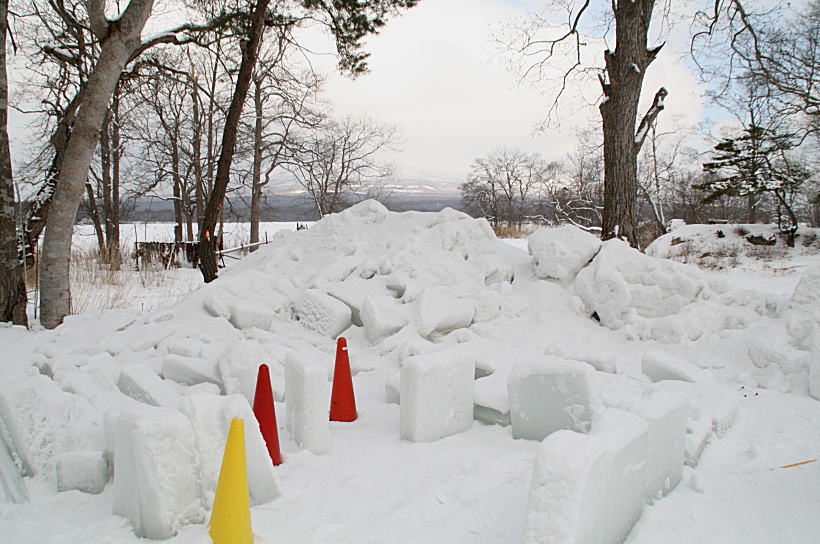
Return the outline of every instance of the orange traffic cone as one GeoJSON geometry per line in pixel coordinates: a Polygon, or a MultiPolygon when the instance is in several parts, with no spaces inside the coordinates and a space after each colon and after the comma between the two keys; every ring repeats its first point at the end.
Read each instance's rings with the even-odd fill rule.
{"type": "Polygon", "coordinates": [[[337,343],[337,348],[330,409],[330,421],[351,422],[357,420],[357,415],[356,406],[346,340],[344,337],[339,337],[337,343]]]}
{"type": "Polygon", "coordinates": [[[248,480],[245,450],[244,423],[242,419],[236,418],[232,420],[227,440],[215,496],[210,522],[209,534],[215,544],[252,544],[253,540],[251,525],[248,480]]]}
{"type": "Polygon", "coordinates": [[[253,406],[253,411],[259,424],[260,430],[265,442],[270,456],[274,466],[279,466],[282,462],[278,433],[278,429],[272,392],[269,369],[266,364],[261,364],[259,368],[253,406]]]}

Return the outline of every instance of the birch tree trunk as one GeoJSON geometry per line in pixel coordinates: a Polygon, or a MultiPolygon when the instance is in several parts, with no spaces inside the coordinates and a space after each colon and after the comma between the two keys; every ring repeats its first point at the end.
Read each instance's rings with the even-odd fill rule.
{"type": "Polygon", "coordinates": [[[15,216],[15,198],[7,127],[8,117],[8,87],[6,63],[6,44],[8,0],[0,0],[0,322],[10,321],[19,325],[27,325],[26,307],[27,297],[22,261],[19,257],[15,216]]]}
{"type": "Polygon", "coordinates": [[[69,138],[47,220],[41,264],[41,323],[47,328],[57,327],[71,311],[71,298],[69,280],[70,257],[73,227],[87,176],[92,155],[98,143],[102,124],[122,71],[131,56],[141,44],[140,36],[153,7],[153,0],[131,0],[120,18],[109,22],[105,17],[105,0],[89,0],[85,3],[94,34],[100,39],[100,55],[88,80],[76,119],[69,138]]]}

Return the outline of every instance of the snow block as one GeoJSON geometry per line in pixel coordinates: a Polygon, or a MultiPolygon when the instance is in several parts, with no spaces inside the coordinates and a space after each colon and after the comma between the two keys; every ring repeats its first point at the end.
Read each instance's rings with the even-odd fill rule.
{"type": "Polygon", "coordinates": [[[809,392],[810,396],[820,401],[820,359],[816,359],[810,364],[809,373],[809,392]]]}
{"type": "Polygon", "coordinates": [[[317,289],[307,289],[294,304],[293,308],[295,317],[306,327],[330,337],[335,338],[351,325],[351,311],[349,306],[337,299],[317,289]]]}
{"type": "Polygon", "coordinates": [[[555,357],[546,356],[541,359],[530,361],[521,361],[514,366],[507,383],[510,407],[510,415],[513,437],[535,440],[542,440],[551,433],[562,429],[566,429],[585,433],[589,431],[592,417],[592,391],[589,381],[589,375],[594,369],[586,363],[555,357]]]}
{"type": "Polygon", "coordinates": [[[116,447],[114,460],[113,513],[129,519],[139,537],[155,539],[165,539],[175,535],[181,526],[190,523],[203,523],[205,519],[198,476],[198,464],[199,456],[191,423],[182,413],[168,409],[143,406],[122,410],[116,422],[116,447]]]}
{"type": "Polygon", "coordinates": [[[186,397],[182,405],[182,411],[190,420],[200,458],[199,464],[200,482],[206,508],[212,508],[218,478],[231,421],[235,418],[244,419],[246,456],[249,478],[249,489],[251,504],[256,505],[263,504],[281,496],[279,480],[269,455],[257,421],[247,400],[241,395],[224,396],[205,393],[186,397]]]}
{"type": "Polygon", "coordinates": [[[174,354],[168,354],[163,361],[162,370],[163,377],[185,385],[194,385],[206,382],[221,385],[217,372],[216,365],[213,361],[197,358],[186,357],[174,354]]]}
{"type": "Polygon", "coordinates": [[[395,333],[404,327],[409,321],[406,310],[400,302],[393,297],[388,295],[367,296],[362,305],[360,316],[362,324],[369,339],[375,341],[395,333]]]}
{"type": "Polygon", "coordinates": [[[665,380],[676,380],[704,384],[710,384],[714,383],[714,378],[706,371],[686,361],[666,353],[656,351],[645,354],[642,359],[641,365],[643,373],[653,382],[657,382],[665,380]]]}
{"type": "Polygon", "coordinates": [[[128,366],[122,369],[117,385],[122,392],[135,400],[155,406],[178,409],[181,401],[181,396],[166,382],[161,379],[155,372],[145,365],[138,364],[128,366]]]}
{"type": "Polygon", "coordinates": [[[664,496],[676,486],[681,479],[684,462],[689,409],[687,401],[682,395],[658,389],[654,387],[645,391],[642,397],[622,400],[615,407],[632,413],[642,418],[648,425],[647,452],[647,482],[646,496],[651,500],[664,496]]]}
{"type": "Polygon", "coordinates": [[[639,416],[614,409],[606,409],[596,421],[589,435],[564,430],[551,434],[539,446],[534,464],[527,510],[523,542],[527,544],[621,544],[640,515],[644,502],[646,475],[647,425],[639,416]]]}
{"type": "Polygon", "coordinates": [[[357,277],[351,277],[344,281],[335,283],[328,286],[327,291],[329,295],[340,300],[349,306],[351,310],[351,318],[353,325],[362,326],[361,313],[365,300],[371,296],[388,296],[392,297],[393,292],[388,289],[386,285],[386,281],[382,278],[375,278],[367,280],[357,277]]]}
{"type": "Polygon", "coordinates": [[[432,441],[470,429],[473,421],[475,361],[469,354],[458,354],[447,350],[410,357],[404,364],[401,370],[400,387],[400,428],[402,437],[413,442],[432,441]]]}
{"type": "Polygon", "coordinates": [[[436,332],[442,333],[469,326],[475,315],[475,302],[453,296],[448,289],[437,287],[422,292],[418,308],[418,330],[421,336],[427,337],[436,332]]]}
{"type": "Polygon", "coordinates": [[[5,500],[15,503],[24,503],[28,501],[29,497],[27,487],[24,480],[22,479],[5,443],[0,438],[0,501],[5,500]]]}
{"type": "Polygon", "coordinates": [[[107,481],[108,471],[107,459],[102,451],[88,451],[84,452],[71,452],[60,455],[57,459],[57,491],[78,490],[86,493],[99,494],[103,490],[107,481]]]}
{"type": "Polygon", "coordinates": [[[571,280],[597,253],[602,245],[599,238],[573,225],[563,225],[555,228],[541,228],[529,236],[527,240],[529,253],[532,257],[534,272],[537,277],[544,279],[571,280]]]}
{"type": "Polygon", "coordinates": [[[327,453],[331,450],[329,419],[330,393],[327,364],[313,356],[292,352],[287,355],[285,365],[285,390],[287,427],[297,445],[315,454],[327,453]]]}

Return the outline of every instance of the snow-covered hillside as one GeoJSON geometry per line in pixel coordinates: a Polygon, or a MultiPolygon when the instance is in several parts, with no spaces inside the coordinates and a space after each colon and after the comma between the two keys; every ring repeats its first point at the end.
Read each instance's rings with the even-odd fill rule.
{"type": "MultiPolygon", "coordinates": [[[[229,420],[236,415],[250,421],[256,370],[262,361],[270,365],[285,463],[275,469],[264,456],[259,431],[247,424],[253,524],[258,542],[390,542],[394,543],[615,542],[621,534],[631,544],[666,542],[813,542],[820,533],[820,462],[780,468],[816,458],[820,444],[820,268],[809,268],[793,281],[795,291],[737,288],[732,276],[642,254],[615,240],[604,243],[572,227],[540,230],[530,237],[531,255],[497,239],[487,223],[454,211],[393,213],[370,200],[324,219],[305,231],[276,233],[271,244],[222,271],[218,281],[202,286],[174,305],[145,313],[117,311],[71,317],[55,331],[0,328],[0,434],[11,458],[0,461],[5,488],[0,503],[0,533],[12,543],[139,542],[139,536],[170,537],[172,542],[208,542],[206,524],[229,420]],[[347,337],[360,418],[354,423],[329,423],[329,448],[300,449],[288,430],[286,368],[304,360],[332,371],[336,336],[347,337]],[[14,503],[14,471],[24,472],[29,502],[14,503]],[[472,404],[474,418],[459,419],[464,400],[472,404]],[[98,495],[57,488],[102,487],[98,495]]],[[[667,257],[666,249],[661,238],[650,251],[667,257]]]]}

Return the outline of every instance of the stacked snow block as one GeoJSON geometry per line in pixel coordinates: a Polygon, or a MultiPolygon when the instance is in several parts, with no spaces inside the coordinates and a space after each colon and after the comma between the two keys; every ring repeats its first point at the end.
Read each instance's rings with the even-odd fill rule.
{"type": "Polygon", "coordinates": [[[163,377],[185,385],[196,385],[200,383],[212,383],[220,386],[216,362],[200,358],[189,357],[171,353],[165,357],[162,367],[162,373],[163,377]]]}
{"type": "Polygon", "coordinates": [[[115,465],[113,491],[113,512],[129,519],[139,537],[155,539],[165,539],[175,535],[181,526],[188,523],[203,523],[205,519],[198,476],[199,455],[192,425],[184,415],[176,411],[144,405],[122,409],[115,424],[115,465]]]}
{"type": "Polygon", "coordinates": [[[642,372],[653,382],[657,382],[665,380],[675,380],[703,384],[710,384],[714,383],[713,377],[706,371],[686,361],[671,355],[661,352],[654,351],[644,355],[641,362],[642,372]]]}
{"type": "Polygon", "coordinates": [[[28,491],[25,482],[20,475],[16,466],[2,437],[0,437],[0,501],[5,500],[15,503],[23,503],[28,501],[28,491]]]}
{"type": "Polygon", "coordinates": [[[314,356],[292,352],[287,355],[285,363],[285,391],[287,427],[294,441],[301,447],[315,454],[322,454],[331,450],[329,421],[330,389],[328,379],[328,369],[326,364],[314,356]]]}
{"type": "Polygon", "coordinates": [[[152,370],[148,366],[141,364],[127,366],[122,369],[117,385],[122,392],[135,400],[155,406],[178,409],[182,398],[168,383],[164,381],[152,370]]]}
{"type": "Polygon", "coordinates": [[[421,442],[432,441],[470,429],[473,421],[475,361],[468,353],[457,353],[445,350],[411,357],[405,361],[401,369],[400,388],[400,429],[402,437],[413,442],[421,442]]]}
{"type": "Polygon", "coordinates": [[[298,319],[305,327],[330,337],[335,338],[351,325],[352,316],[350,307],[343,302],[317,289],[307,289],[298,300],[294,303],[293,310],[298,319]]]}
{"type": "Polygon", "coordinates": [[[588,433],[592,418],[592,391],[588,378],[594,368],[586,363],[544,355],[542,359],[522,361],[514,366],[507,383],[510,407],[510,415],[513,437],[535,440],[542,440],[551,433],[563,429],[588,433]]]}
{"type": "Polygon", "coordinates": [[[418,307],[418,332],[423,337],[428,337],[434,333],[443,333],[469,326],[474,318],[476,309],[474,301],[459,298],[452,295],[449,290],[442,287],[436,287],[427,290],[421,295],[418,307]]]}
{"type": "Polygon", "coordinates": [[[57,460],[57,491],[78,490],[86,493],[99,494],[104,489],[108,475],[108,465],[107,460],[102,451],[89,451],[85,452],[70,452],[60,455],[57,460]]]}
{"type": "Polygon", "coordinates": [[[372,341],[376,341],[384,337],[394,334],[404,327],[409,321],[406,310],[398,300],[388,295],[373,295],[365,298],[360,311],[360,318],[368,337],[372,341]]]}
{"type": "Polygon", "coordinates": [[[648,431],[646,422],[634,414],[614,409],[607,409],[600,414],[588,435],[565,430],[553,433],[542,442],[537,452],[532,475],[523,542],[527,544],[621,544],[639,517],[646,498],[648,431]]]}
{"type": "Polygon", "coordinates": [[[642,418],[648,425],[646,484],[646,495],[649,500],[660,498],[673,489],[681,479],[683,469],[689,410],[689,406],[684,396],[653,386],[637,398],[626,399],[613,403],[613,407],[625,410],[642,418]]]}
{"type": "Polygon", "coordinates": [[[602,245],[600,239],[577,227],[570,225],[565,225],[555,228],[541,228],[528,237],[528,252],[532,256],[534,272],[537,277],[542,279],[571,280],[597,253],[602,245]]]}
{"type": "Polygon", "coordinates": [[[281,496],[278,478],[268,452],[257,421],[247,400],[241,395],[222,396],[214,394],[203,393],[185,398],[182,405],[182,411],[190,420],[199,457],[200,484],[206,508],[211,508],[231,421],[235,418],[244,419],[246,456],[249,478],[249,490],[251,503],[255,505],[263,504],[281,496]]]}

